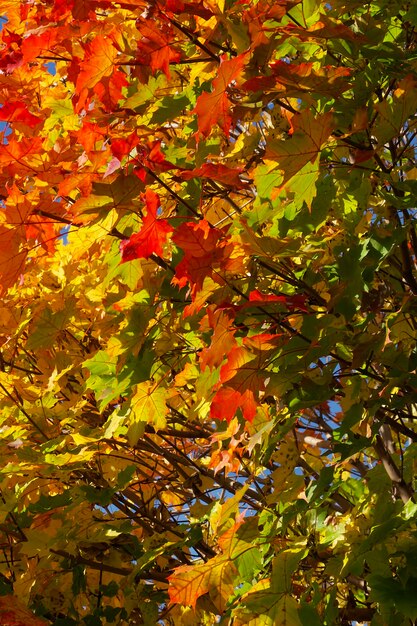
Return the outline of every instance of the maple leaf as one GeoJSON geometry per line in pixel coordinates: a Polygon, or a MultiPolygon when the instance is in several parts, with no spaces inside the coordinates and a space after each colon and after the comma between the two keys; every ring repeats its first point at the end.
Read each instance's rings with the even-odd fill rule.
{"type": "Polygon", "coordinates": [[[177,228],[173,237],[173,241],[185,252],[184,257],[180,263],[176,266],[176,274],[172,282],[182,288],[191,281],[194,293],[202,288],[205,277],[210,275],[212,268],[223,255],[221,241],[223,238],[223,232],[219,229],[212,228],[206,220],[200,220],[198,223],[188,222],[181,225],[177,228]]]}
{"type": "Polygon", "coordinates": [[[211,406],[211,414],[213,418],[229,421],[235,416],[237,408],[241,408],[245,420],[252,421],[255,416],[258,403],[255,397],[259,390],[263,389],[263,377],[260,371],[260,364],[258,359],[252,355],[249,351],[242,347],[236,346],[227,354],[227,363],[221,367],[220,374],[220,378],[221,386],[214,396],[211,406]]]}
{"type": "Polygon", "coordinates": [[[3,42],[9,46],[11,46],[14,44],[22,45],[22,36],[12,31],[7,28],[3,28],[1,35],[1,38],[3,42]]]}
{"type": "Polygon", "coordinates": [[[56,225],[52,219],[47,219],[40,215],[32,215],[30,218],[26,227],[26,237],[28,241],[33,240],[37,246],[39,243],[48,253],[52,253],[55,248],[57,231],[56,225]]]}
{"type": "Polygon", "coordinates": [[[197,15],[201,16],[203,19],[208,20],[215,14],[209,9],[197,2],[183,2],[183,0],[166,0],[165,5],[166,10],[172,13],[176,14],[189,13],[187,14],[197,15]]]}
{"type": "MultiPolygon", "coordinates": [[[[85,120],[80,130],[76,132],[76,136],[78,141],[82,144],[86,152],[90,152],[94,150],[97,142],[103,142],[104,138],[105,138],[107,133],[107,129],[102,127],[97,124],[93,124],[85,120]]],[[[67,195],[68,191],[66,191],[64,195],[67,195]]]]}
{"type": "MultiPolygon", "coordinates": [[[[202,350],[199,357],[202,371],[207,367],[212,368],[216,367],[221,364],[224,358],[236,344],[236,340],[234,337],[235,331],[232,327],[233,316],[230,311],[224,310],[218,308],[214,310],[210,307],[208,310],[207,315],[209,326],[214,330],[210,346],[202,350]]],[[[203,328],[203,319],[201,325],[203,328]]]]}
{"type": "Polygon", "coordinates": [[[15,227],[15,232],[19,230],[19,227],[23,226],[34,209],[34,205],[39,198],[35,192],[25,194],[14,184],[8,191],[8,196],[5,202],[5,209],[7,217],[7,225],[15,227]]]}
{"type": "Polygon", "coordinates": [[[225,386],[216,392],[211,403],[210,414],[213,419],[230,422],[236,414],[238,408],[241,408],[245,420],[250,422],[254,419],[258,405],[256,401],[252,390],[248,389],[241,391],[225,386]]]}
{"type": "Polygon", "coordinates": [[[340,38],[346,40],[353,40],[358,43],[365,43],[367,40],[365,36],[354,32],[349,26],[338,21],[323,14],[321,14],[320,19],[308,29],[300,29],[294,24],[289,24],[289,33],[296,32],[301,40],[311,38],[323,38],[327,39],[340,38]]]}
{"type": "MultiPolygon", "coordinates": [[[[145,9],[148,6],[146,0],[118,0],[118,5],[127,10],[135,11],[139,8],[145,9]]],[[[113,6],[112,0],[96,0],[96,4],[104,8],[112,8],[113,6]]]]}
{"type": "Polygon", "coordinates": [[[253,302],[255,303],[264,304],[275,302],[285,305],[288,310],[293,311],[297,309],[304,311],[307,311],[306,304],[306,296],[297,294],[293,295],[262,294],[259,290],[252,290],[249,295],[249,302],[246,306],[253,302]]]}
{"type": "Polygon", "coordinates": [[[324,93],[331,95],[337,95],[348,89],[350,85],[347,79],[351,74],[352,70],[346,67],[341,67],[327,66],[320,68],[316,68],[314,63],[305,63],[293,64],[279,60],[273,61],[268,65],[273,74],[266,76],[256,76],[244,82],[241,88],[248,91],[261,91],[263,90],[281,92],[287,95],[297,97],[302,91],[324,93]]]}
{"type": "Polygon", "coordinates": [[[25,62],[29,62],[32,61],[42,53],[45,53],[52,49],[57,43],[64,45],[63,42],[69,35],[69,31],[67,26],[54,27],[50,25],[42,26],[30,32],[27,32],[23,40],[20,48],[25,62]]]}
{"type": "Polygon", "coordinates": [[[198,311],[206,303],[207,299],[216,289],[218,285],[224,285],[226,281],[226,276],[243,270],[243,259],[240,248],[226,235],[226,229],[217,229],[210,226],[206,220],[201,220],[197,223],[186,223],[178,227],[173,237],[173,241],[185,252],[181,261],[177,264],[175,275],[171,283],[180,287],[189,286],[193,304],[184,308],[184,315],[190,315],[198,311]],[[238,247],[238,253],[234,252],[238,247]]]}
{"type": "Polygon", "coordinates": [[[116,107],[123,96],[122,90],[129,84],[125,73],[117,69],[115,69],[111,75],[100,80],[100,82],[95,85],[94,92],[104,105],[106,110],[110,112],[116,107]]]}
{"type": "Polygon", "coordinates": [[[166,404],[166,389],[149,381],[146,381],[137,385],[131,400],[131,414],[129,418],[128,438],[134,446],[138,439],[141,434],[142,434],[146,424],[153,426],[157,430],[166,427],[166,417],[168,413],[168,408],[166,404]]]}
{"type": "Polygon", "coordinates": [[[228,352],[226,362],[220,369],[220,378],[217,391],[213,398],[211,406],[211,417],[230,422],[239,407],[241,408],[244,419],[250,422],[254,419],[259,403],[259,392],[265,390],[265,381],[267,374],[265,370],[269,354],[281,346],[283,342],[282,336],[264,333],[244,338],[244,346],[235,346],[228,352]]]}
{"type": "Polygon", "coordinates": [[[203,137],[207,137],[213,128],[217,124],[221,127],[225,134],[229,134],[232,121],[231,111],[231,101],[227,93],[227,89],[232,82],[237,80],[241,74],[249,54],[245,52],[229,60],[225,57],[222,58],[217,77],[213,80],[212,85],[213,89],[210,93],[204,92],[198,97],[196,105],[193,112],[197,114],[199,134],[203,137]]]}
{"type": "Polygon", "coordinates": [[[282,187],[293,177],[307,164],[314,161],[332,132],[334,122],[332,113],[329,112],[315,118],[311,110],[306,109],[299,114],[295,114],[291,121],[291,137],[288,141],[276,140],[271,140],[268,145],[266,151],[265,158],[276,161],[278,167],[283,173],[282,187]]]}
{"type": "Polygon", "coordinates": [[[16,102],[8,102],[0,107],[0,119],[9,123],[18,122],[23,123],[32,128],[36,127],[42,120],[38,117],[34,115],[27,109],[26,105],[22,102],[14,101],[16,102]]]}
{"type": "Polygon", "coordinates": [[[49,623],[45,620],[37,617],[20,602],[16,596],[8,595],[0,597],[0,623],[9,626],[45,626],[49,623]]]}
{"type": "Polygon", "coordinates": [[[226,609],[227,602],[232,595],[234,586],[241,572],[246,570],[250,573],[259,556],[258,547],[253,544],[254,534],[253,528],[250,522],[245,524],[242,516],[238,515],[235,521],[220,535],[218,542],[221,553],[203,564],[197,564],[190,566],[181,566],[175,569],[174,573],[168,577],[169,585],[168,591],[171,603],[180,603],[194,607],[198,598],[208,592],[211,598],[221,613],[226,609]]]}
{"type": "Polygon", "coordinates": [[[125,156],[129,155],[132,150],[138,143],[139,139],[136,132],[132,132],[128,137],[114,138],[111,144],[111,150],[113,155],[120,160],[125,156]]]}
{"type": "Polygon", "coordinates": [[[148,188],[145,193],[144,199],[147,207],[147,212],[142,224],[140,231],[130,236],[130,238],[122,242],[120,246],[122,254],[122,263],[139,258],[148,258],[153,254],[162,255],[163,251],[163,247],[167,240],[168,234],[174,230],[167,220],[158,218],[157,212],[160,207],[160,200],[158,194],[148,188]]]}
{"type": "Polygon", "coordinates": [[[27,251],[21,248],[23,241],[24,241],[18,231],[0,224],[0,289],[3,294],[10,287],[15,283],[23,272],[27,255],[27,251]]]}
{"type": "Polygon", "coordinates": [[[168,578],[170,585],[168,590],[171,603],[178,603],[195,608],[198,598],[212,590],[219,589],[219,594],[223,605],[219,608],[224,608],[228,597],[232,595],[234,581],[238,573],[233,563],[226,557],[220,557],[212,559],[207,563],[190,566],[186,565],[176,568],[175,572],[168,578]]]}
{"type": "Polygon", "coordinates": [[[313,63],[288,64],[282,61],[274,61],[270,65],[277,82],[289,86],[294,86],[298,89],[327,93],[330,95],[341,93],[349,88],[349,83],[346,79],[352,74],[352,68],[342,67],[326,66],[316,69],[313,63]]]}
{"type": "Polygon", "coordinates": [[[161,151],[161,141],[157,141],[155,142],[149,142],[143,149],[138,151],[142,158],[143,164],[148,167],[153,171],[158,173],[162,172],[167,171],[175,167],[173,164],[166,160],[165,154],[161,151]]]}
{"type": "Polygon", "coordinates": [[[90,43],[86,44],[84,58],[79,65],[79,72],[76,84],[76,91],[81,94],[86,89],[91,89],[96,85],[104,78],[113,74],[115,61],[118,53],[110,38],[98,35],[90,43]]]}
{"type": "Polygon", "coordinates": [[[238,245],[227,236],[227,229],[217,229],[209,225],[207,221],[203,219],[196,223],[188,222],[179,226],[174,233],[173,240],[184,252],[183,258],[177,265],[172,284],[181,287],[189,286],[193,304],[184,310],[184,315],[190,315],[200,310],[217,285],[225,284],[227,275],[244,271],[244,261],[243,252],[238,245]]]}
{"type": "Polygon", "coordinates": [[[60,196],[67,196],[71,191],[75,189],[79,189],[82,195],[82,196],[86,197],[90,195],[92,190],[92,185],[94,177],[91,173],[76,173],[78,174],[69,175],[60,182],[58,186],[58,191],[60,196]]]}
{"type": "Polygon", "coordinates": [[[415,514],[410,470],[415,456],[417,243],[414,236],[417,165],[415,142],[417,84],[414,74],[413,30],[417,19],[413,3],[376,0],[365,10],[360,1],[282,0],[159,0],[3,0],[0,39],[0,226],[0,472],[2,560],[0,622],[19,625],[43,622],[15,600],[26,597],[36,615],[47,615],[49,621],[151,623],[265,625],[396,621],[415,622],[414,576],[403,576],[413,565],[415,514]],[[371,590],[365,607],[362,590],[367,581],[371,590]]]}
{"type": "Polygon", "coordinates": [[[137,21],[137,27],[140,33],[141,37],[137,44],[138,52],[137,59],[146,66],[150,66],[152,72],[159,70],[163,71],[168,79],[170,78],[169,66],[170,62],[178,62],[181,58],[181,54],[173,48],[172,33],[172,28],[169,23],[166,23],[163,30],[159,29],[156,24],[149,20],[142,19],[137,21]]]}
{"type": "Polygon", "coordinates": [[[194,178],[207,178],[215,180],[228,186],[232,186],[236,188],[243,188],[248,184],[240,178],[240,176],[244,170],[241,168],[231,168],[222,164],[210,163],[204,163],[201,167],[191,170],[182,171],[180,175],[182,179],[187,180],[194,178]]]}

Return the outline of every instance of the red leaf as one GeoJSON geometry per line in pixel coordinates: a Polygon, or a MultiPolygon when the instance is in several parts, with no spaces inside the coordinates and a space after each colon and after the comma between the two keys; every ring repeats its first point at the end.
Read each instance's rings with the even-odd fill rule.
{"type": "Polygon", "coordinates": [[[100,82],[95,85],[94,92],[104,105],[106,110],[109,112],[113,111],[117,106],[122,97],[122,88],[128,86],[128,82],[125,73],[115,68],[111,75],[102,79],[100,82]]]}
{"type": "Polygon", "coordinates": [[[42,53],[51,50],[56,43],[61,41],[68,36],[68,27],[52,27],[48,24],[28,33],[26,37],[22,40],[21,51],[25,62],[32,61],[42,53]]]}
{"type": "Polygon", "coordinates": [[[297,294],[290,295],[263,294],[257,290],[253,290],[249,295],[249,302],[253,302],[260,303],[264,304],[272,302],[277,302],[281,303],[286,306],[287,309],[292,311],[296,309],[307,311],[306,304],[306,296],[297,294]]]}
{"type": "Polygon", "coordinates": [[[136,132],[132,132],[130,135],[125,138],[117,139],[112,139],[111,146],[111,150],[113,155],[121,161],[123,157],[129,155],[132,150],[137,144],[139,140],[137,136],[136,132]]]}
{"type": "Polygon", "coordinates": [[[166,10],[172,13],[176,14],[187,13],[193,15],[198,15],[205,20],[209,20],[214,14],[212,11],[204,7],[201,2],[193,3],[188,3],[181,0],[166,0],[165,6],[166,10]]]}
{"type": "Polygon", "coordinates": [[[167,161],[165,155],[161,149],[161,141],[157,141],[152,143],[148,143],[148,147],[149,151],[147,155],[143,160],[143,163],[147,166],[153,171],[158,173],[172,169],[175,167],[173,164],[167,161]]]}
{"type": "Polygon", "coordinates": [[[277,82],[275,77],[271,75],[272,76],[257,76],[252,78],[248,80],[243,83],[242,88],[246,91],[250,91],[254,92],[261,91],[268,91],[276,88],[276,84],[277,82]]]}
{"type": "Polygon", "coordinates": [[[223,232],[219,229],[211,228],[204,219],[197,223],[185,223],[180,226],[173,237],[173,241],[184,250],[185,254],[183,260],[176,266],[176,274],[172,282],[178,286],[183,287],[190,283],[195,286],[197,290],[202,288],[203,282],[205,277],[210,275],[214,264],[223,255],[223,251],[217,247],[219,242],[223,236],[223,232]]]}
{"type": "Polygon", "coordinates": [[[227,276],[241,273],[244,269],[244,257],[241,250],[227,234],[227,227],[223,229],[211,227],[205,219],[197,223],[190,222],[181,225],[176,231],[172,239],[184,252],[184,257],[176,267],[175,276],[171,283],[181,287],[189,286],[193,304],[184,308],[184,315],[191,315],[205,305],[208,297],[217,289],[216,285],[224,285],[227,276]]]}
{"type": "Polygon", "coordinates": [[[0,120],[8,122],[18,122],[23,123],[32,128],[38,125],[42,120],[31,113],[23,102],[18,101],[16,102],[8,102],[0,108],[0,120]]]}
{"type": "Polygon", "coordinates": [[[59,20],[70,11],[72,10],[74,4],[74,0],[54,0],[54,4],[53,9],[51,14],[51,18],[55,20],[59,20]]]}
{"type": "Polygon", "coordinates": [[[18,34],[11,31],[5,28],[4,28],[2,32],[2,40],[5,45],[10,46],[15,43],[19,45],[20,46],[22,42],[22,37],[18,34]]]}
{"type": "Polygon", "coordinates": [[[241,180],[240,176],[243,171],[243,168],[231,168],[222,164],[209,163],[205,163],[200,167],[192,170],[188,170],[181,172],[181,178],[188,180],[193,177],[206,178],[212,179],[220,182],[228,186],[233,186],[239,188],[247,186],[246,182],[241,180]]]}
{"type": "Polygon", "coordinates": [[[157,219],[157,211],[160,206],[159,196],[150,189],[146,189],[145,199],[147,210],[147,214],[143,221],[140,231],[121,243],[122,258],[122,262],[133,260],[139,258],[148,258],[153,254],[162,255],[163,251],[163,246],[167,240],[167,235],[173,231],[173,229],[166,219],[157,219]]]}

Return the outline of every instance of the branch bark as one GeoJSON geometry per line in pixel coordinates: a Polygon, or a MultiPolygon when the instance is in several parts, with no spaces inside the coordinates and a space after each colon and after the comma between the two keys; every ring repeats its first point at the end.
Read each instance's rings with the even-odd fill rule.
{"type": "Polygon", "coordinates": [[[396,494],[400,497],[405,505],[410,499],[413,499],[414,493],[412,488],[404,480],[394,460],[385,447],[382,437],[378,434],[375,439],[374,448],[388,476],[392,482],[395,489],[396,494]]]}

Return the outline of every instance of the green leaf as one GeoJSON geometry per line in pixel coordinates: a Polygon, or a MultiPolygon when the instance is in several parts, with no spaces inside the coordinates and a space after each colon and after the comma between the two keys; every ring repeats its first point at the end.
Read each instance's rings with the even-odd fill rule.
{"type": "Polygon", "coordinates": [[[404,586],[396,579],[392,577],[385,578],[376,574],[374,574],[367,577],[371,590],[371,597],[374,601],[378,602],[385,608],[390,609],[394,608],[405,617],[414,620],[417,618],[417,599],[413,590],[414,590],[417,583],[417,578],[409,578],[407,582],[404,586]]]}

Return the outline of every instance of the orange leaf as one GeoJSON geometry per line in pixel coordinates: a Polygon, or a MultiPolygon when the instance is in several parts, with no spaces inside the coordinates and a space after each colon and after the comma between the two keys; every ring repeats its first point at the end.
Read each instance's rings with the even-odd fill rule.
{"type": "Polygon", "coordinates": [[[234,337],[235,330],[231,329],[232,319],[229,312],[221,309],[217,309],[213,313],[212,309],[209,309],[207,315],[210,325],[214,330],[210,346],[203,349],[200,353],[199,358],[202,371],[208,366],[211,370],[221,364],[225,355],[230,352],[232,348],[236,345],[236,341],[234,337]]]}
{"type": "Polygon", "coordinates": [[[233,584],[237,574],[237,569],[233,563],[229,558],[219,555],[206,563],[190,566],[186,565],[176,568],[173,574],[168,579],[170,584],[168,591],[171,603],[176,603],[195,608],[196,603],[199,597],[215,589],[220,606],[220,610],[223,610],[228,599],[231,595],[233,591],[233,584]]]}
{"type": "Polygon", "coordinates": [[[255,416],[257,408],[259,403],[257,399],[259,392],[264,390],[266,373],[265,364],[271,351],[278,349],[283,340],[281,335],[261,334],[250,337],[244,338],[244,346],[235,346],[228,354],[226,363],[221,367],[219,388],[212,401],[211,408],[211,417],[230,422],[239,407],[242,411],[244,419],[251,422],[255,416]]]}
{"type": "Polygon", "coordinates": [[[61,27],[53,27],[49,24],[30,32],[27,37],[22,40],[21,51],[23,55],[24,61],[29,62],[35,59],[43,52],[50,51],[54,45],[67,37],[69,33],[67,26],[61,27]]]}
{"type": "Polygon", "coordinates": [[[181,54],[172,47],[173,41],[173,36],[172,29],[169,24],[166,24],[163,32],[156,24],[148,19],[144,19],[139,25],[138,28],[142,37],[138,42],[138,60],[142,62],[144,66],[150,66],[153,73],[157,70],[162,70],[169,80],[170,77],[169,66],[171,61],[176,62],[181,60],[181,54]]]}
{"type": "Polygon", "coordinates": [[[217,77],[212,81],[213,91],[209,93],[205,92],[200,95],[193,111],[197,114],[198,120],[198,127],[200,135],[207,137],[210,133],[213,127],[217,124],[221,127],[225,134],[228,135],[232,121],[232,117],[230,112],[231,102],[226,92],[229,85],[239,77],[247,61],[249,52],[245,52],[229,60],[222,60],[217,77]]]}
{"type": "Polygon", "coordinates": [[[11,595],[8,595],[0,597],[0,624],[7,626],[46,626],[49,622],[37,617],[30,611],[14,596],[11,595]]]}
{"type": "Polygon", "coordinates": [[[22,240],[18,230],[7,228],[4,225],[0,225],[0,293],[3,293],[16,282],[19,276],[23,271],[27,254],[27,250],[20,250],[22,240]]]}
{"type": "MultiPolygon", "coordinates": [[[[252,361],[252,368],[246,367],[249,362],[243,363],[237,363],[234,358],[242,355],[235,353],[225,366],[221,369],[221,378],[224,376],[225,381],[231,379],[228,385],[220,388],[214,397],[211,406],[211,416],[216,419],[230,421],[234,416],[238,408],[241,408],[244,419],[250,422],[254,419],[258,405],[258,403],[255,398],[255,393],[263,389],[264,385],[263,380],[258,375],[257,364],[252,361]]],[[[241,348],[234,348],[231,352],[242,350],[241,348]]]]}
{"type": "Polygon", "coordinates": [[[221,421],[225,420],[229,423],[235,415],[238,408],[242,406],[242,412],[244,405],[246,408],[246,412],[244,412],[245,420],[252,421],[256,413],[256,403],[254,402],[253,393],[247,390],[243,393],[230,387],[222,387],[215,395],[211,403],[210,414],[213,419],[217,419],[221,421]]]}
{"type": "Polygon", "coordinates": [[[12,139],[6,144],[0,145],[0,165],[5,166],[11,165],[13,164],[24,170],[30,170],[32,169],[28,163],[29,159],[28,157],[37,158],[33,155],[39,155],[42,151],[42,139],[39,137],[35,137],[31,138],[23,138],[20,142],[12,139]]]}
{"type": "Polygon", "coordinates": [[[51,220],[49,220],[42,216],[38,215],[32,215],[29,222],[26,227],[26,234],[27,240],[32,240],[41,245],[43,249],[51,253],[54,251],[56,242],[57,232],[56,224],[51,220]]]}
{"type": "Polygon", "coordinates": [[[77,93],[81,93],[83,89],[91,89],[103,78],[112,74],[114,68],[115,60],[117,56],[117,52],[110,39],[97,35],[91,42],[86,45],[84,59],[80,64],[80,72],[77,79],[76,86],[77,93]]]}
{"type": "Polygon", "coordinates": [[[103,127],[96,124],[93,124],[85,120],[80,130],[74,133],[82,146],[83,146],[87,153],[95,149],[97,142],[102,142],[104,139],[108,131],[108,127],[103,127]]]}

